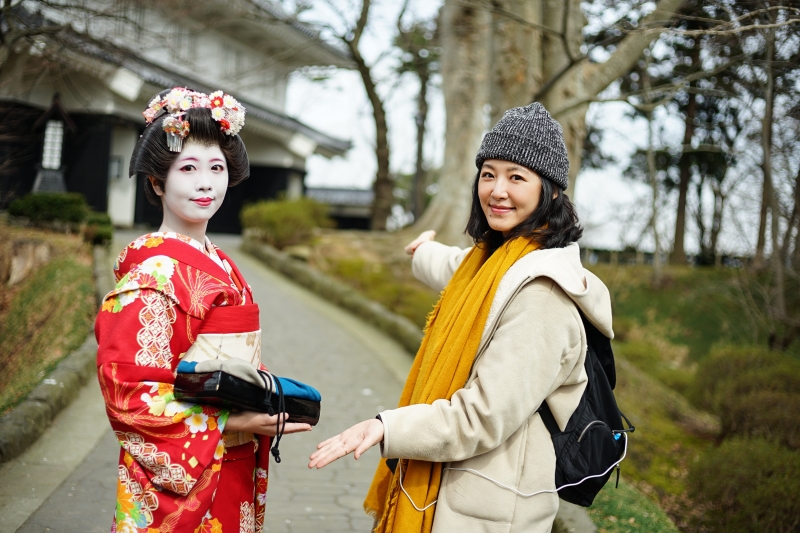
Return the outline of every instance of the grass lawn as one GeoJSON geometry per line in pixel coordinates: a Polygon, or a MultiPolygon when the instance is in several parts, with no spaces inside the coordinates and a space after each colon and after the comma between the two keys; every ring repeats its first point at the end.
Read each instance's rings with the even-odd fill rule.
{"type": "Polygon", "coordinates": [[[678,529],[665,513],[654,503],[623,478],[620,479],[619,487],[615,488],[615,474],[595,499],[592,506],[588,510],[590,517],[597,527],[599,533],[624,533],[635,532],[658,533],[678,533],[678,529]]]}
{"type": "Polygon", "coordinates": [[[79,236],[69,236],[42,231],[4,226],[0,225],[0,242],[7,243],[16,239],[38,239],[50,243],[53,251],[51,261],[28,275],[26,279],[11,288],[3,286],[0,298],[0,366],[4,369],[0,375],[0,415],[24,398],[62,358],[82,344],[91,328],[96,310],[92,267],[91,248],[82,242],[79,236]]]}

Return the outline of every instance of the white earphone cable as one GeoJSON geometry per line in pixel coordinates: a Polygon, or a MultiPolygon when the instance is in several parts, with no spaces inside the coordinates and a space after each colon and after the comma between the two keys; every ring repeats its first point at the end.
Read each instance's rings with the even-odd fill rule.
{"type": "MultiPolygon", "coordinates": [[[[619,460],[613,463],[607,470],[600,474],[588,476],[574,483],[564,485],[555,489],[542,490],[531,493],[523,493],[509,486],[487,476],[478,471],[468,468],[458,468],[446,467],[445,470],[462,471],[474,474],[487,480],[495,484],[500,487],[515,493],[519,496],[527,498],[544,493],[555,493],[562,489],[578,485],[584,481],[590,479],[604,476],[617,467],[626,456],[628,442],[626,433],[619,433],[625,437],[625,444],[623,453],[619,460]]],[[[436,504],[436,500],[423,508],[419,508],[414,502],[403,486],[402,477],[402,469],[399,474],[400,476],[400,485],[402,490],[408,498],[412,505],[416,510],[421,512],[436,504]]],[[[398,468],[400,468],[401,461],[398,461],[398,468]]]]}
{"type": "Polygon", "coordinates": [[[420,512],[423,512],[437,503],[438,499],[434,501],[422,508],[418,507],[403,486],[402,459],[398,461],[397,466],[399,470],[399,481],[401,489],[415,509],[420,512]]]}

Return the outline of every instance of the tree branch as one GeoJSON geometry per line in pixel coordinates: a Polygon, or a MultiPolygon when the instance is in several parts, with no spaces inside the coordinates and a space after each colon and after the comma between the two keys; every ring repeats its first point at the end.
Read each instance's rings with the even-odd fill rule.
{"type": "MultiPolygon", "coordinates": [[[[584,78],[586,82],[587,93],[593,97],[600,92],[613,81],[625,73],[638,58],[642,51],[655,37],[647,35],[643,31],[631,33],[620,42],[616,50],[606,62],[601,64],[587,64],[588,55],[583,55],[567,65],[559,72],[545,83],[541,87],[532,97],[532,101],[540,101],[555,87],[575,81],[571,78],[578,75],[578,69],[584,69],[584,78]]],[[[684,0],[660,0],[656,10],[642,20],[642,26],[658,25],[670,19],[679,8],[684,0]]],[[[576,107],[570,103],[570,108],[576,107]]],[[[551,110],[557,112],[562,110],[551,110]]]]}
{"type": "MultiPolygon", "coordinates": [[[[607,61],[602,64],[590,64],[585,66],[585,75],[586,83],[589,94],[597,94],[613,81],[625,73],[639,57],[643,51],[657,35],[644,32],[636,32],[623,39],[607,61]]],[[[660,0],[655,11],[643,19],[642,26],[649,27],[661,24],[669,20],[681,6],[684,0],[660,0]]]]}
{"type": "Polygon", "coordinates": [[[368,22],[369,12],[371,4],[371,0],[362,0],[362,9],[358,20],[355,27],[352,31],[353,35],[351,42],[352,42],[352,48],[357,50],[364,30],[368,22]]]}

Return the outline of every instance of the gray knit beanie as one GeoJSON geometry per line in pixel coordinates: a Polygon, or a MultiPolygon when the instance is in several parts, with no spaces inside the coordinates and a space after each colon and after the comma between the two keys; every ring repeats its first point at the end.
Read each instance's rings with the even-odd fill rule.
{"type": "Polygon", "coordinates": [[[510,161],[524,166],[555,183],[563,190],[568,186],[569,163],[561,126],[540,103],[535,102],[527,106],[508,109],[491,131],[484,136],[480,149],[476,157],[476,167],[480,170],[484,161],[488,159],[496,159],[510,161]]]}

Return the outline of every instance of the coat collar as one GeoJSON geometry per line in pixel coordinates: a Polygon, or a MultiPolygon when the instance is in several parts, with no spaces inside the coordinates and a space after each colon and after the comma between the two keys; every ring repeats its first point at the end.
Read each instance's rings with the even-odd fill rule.
{"type": "Polygon", "coordinates": [[[519,260],[509,269],[501,280],[494,298],[483,333],[485,337],[494,327],[494,323],[513,297],[521,287],[539,277],[551,278],[572,299],[588,320],[609,338],[613,338],[611,306],[609,291],[600,279],[582,267],[580,260],[580,249],[576,242],[565,247],[533,251],[519,260]]]}

